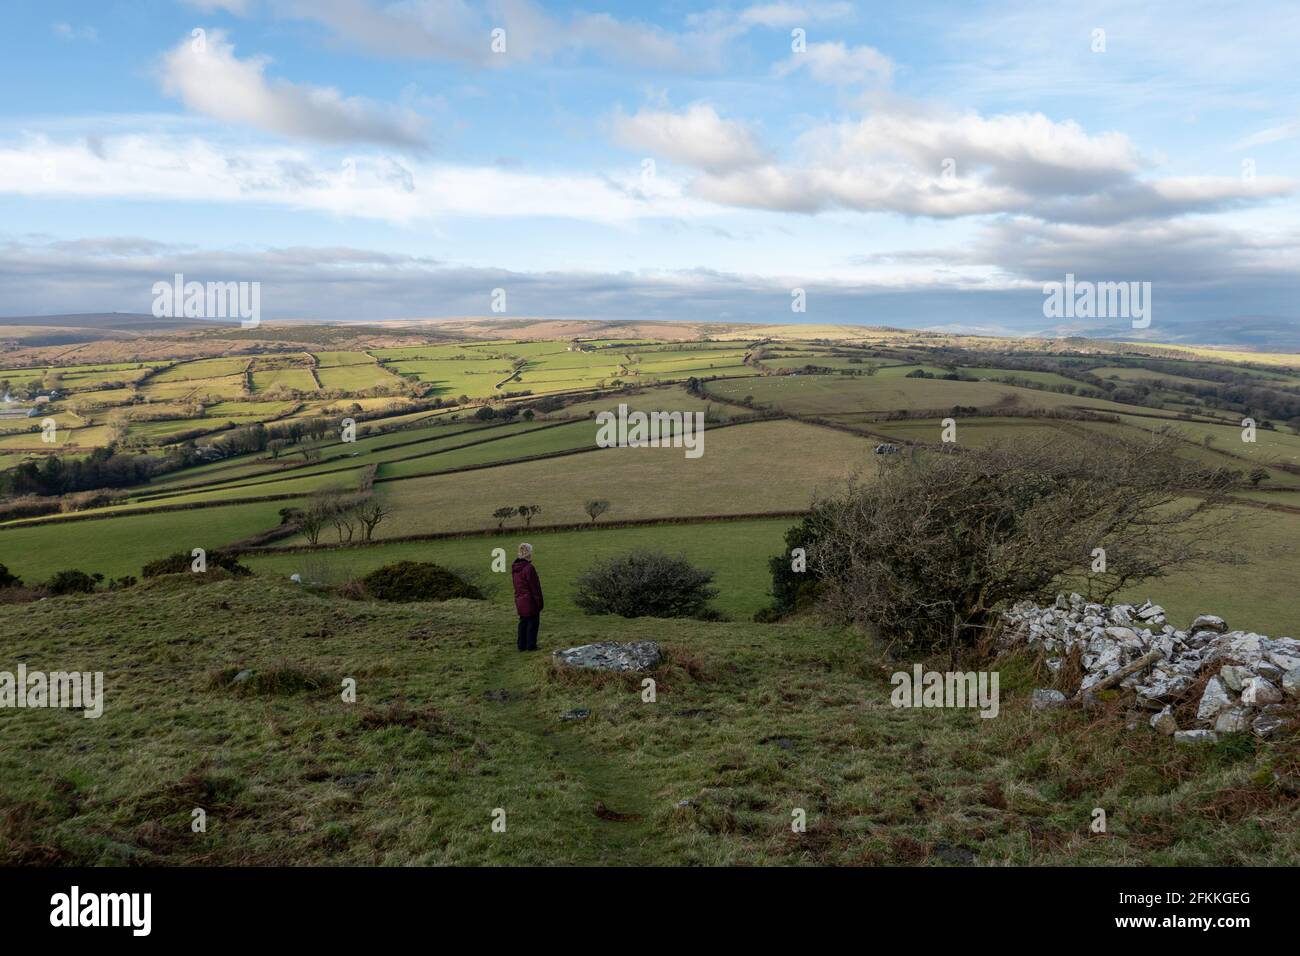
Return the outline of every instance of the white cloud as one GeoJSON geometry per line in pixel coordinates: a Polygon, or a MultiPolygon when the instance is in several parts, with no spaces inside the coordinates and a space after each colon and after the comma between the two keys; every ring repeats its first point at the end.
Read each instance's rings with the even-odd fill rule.
{"type": "Polygon", "coordinates": [[[389,108],[358,97],[344,97],[337,89],[296,84],[283,80],[269,80],[264,74],[269,60],[263,56],[239,60],[222,30],[209,30],[205,36],[184,40],[163,57],[161,75],[164,91],[181,99],[189,109],[224,122],[249,126],[278,135],[327,142],[372,142],[414,148],[425,144],[419,119],[409,111],[389,108]]]}
{"type": "Polygon", "coordinates": [[[1056,122],[1040,114],[977,115],[890,111],[879,111],[860,120],[814,126],[798,140],[793,158],[780,162],[755,160],[760,151],[747,137],[745,150],[727,149],[732,128],[710,108],[697,103],[694,124],[679,116],[674,125],[665,118],[674,114],[652,114],[638,137],[621,130],[623,140],[699,168],[703,173],[689,185],[694,196],[723,205],[788,212],[814,213],[835,208],[943,218],[1004,213],[1026,214],[1053,221],[1110,222],[1225,210],[1285,196],[1296,190],[1296,182],[1278,177],[1186,177],[1147,179],[1139,176],[1150,164],[1126,136],[1116,133],[1089,134],[1074,122],[1056,122]]]}
{"type": "Polygon", "coordinates": [[[629,169],[623,177],[584,173],[541,174],[507,168],[404,160],[400,165],[385,155],[323,155],[303,148],[230,146],[188,136],[112,134],[90,143],[83,139],[55,142],[40,138],[0,149],[0,193],[34,196],[65,196],[235,204],[254,203],[400,224],[436,222],[447,217],[551,217],[607,223],[627,222],[650,217],[700,217],[709,207],[684,195],[679,183],[662,173],[649,184],[640,181],[640,169],[629,169]]]}
{"type": "Polygon", "coordinates": [[[738,121],[721,119],[713,107],[703,103],[695,103],[682,112],[642,110],[631,117],[621,112],[614,114],[615,137],[625,146],[648,151],[656,155],[697,168],[713,171],[726,171],[759,164],[765,159],[748,128],[738,121]]]}
{"type": "Polygon", "coordinates": [[[777,67],[777,75],[784,76],[805,68],[812,78],[824,84],[838,86],[885,86],[891,82],[895,65],[888,56],[866,45],[850,47],[839,41],[807,44],[806,51],[794,53],[777,67]]]}

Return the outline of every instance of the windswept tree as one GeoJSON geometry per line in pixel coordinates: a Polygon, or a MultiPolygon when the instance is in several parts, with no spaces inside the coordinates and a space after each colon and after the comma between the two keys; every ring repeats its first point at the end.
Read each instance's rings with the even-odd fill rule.
{"type": "Polygon", "coordinates": [[[516,514],[516,509],[513,507],[502,507],[497,509],[493,513],[493,517],[498,520],[498,530],[502,529],[505,521],[508,520],[516,514]]]}
{"type": "Polygon", "coordinates": [[[532,518],[543,510],[541,505],[532,504],[534,505],[521,505],[516,508],[517,513],[524,518],[526,527],[531,525],[532,518]]]}
{"type": "Polygon", "coordinates": [[[1061,587],[1074,588],[1102,602],[1129,586],[1190,565],[1232,559],[1224,543],[1232,539],[1234,515],[1217,509],[1236,479],[1228,470],[1198,468],[1181,436],[1171,431],[1122,440],[1095,432],[1085,442],[1063,435],[1055,439],[1025,439],[923,458],[919,463],[889,462],[871,482],[853,481],[842,494],[814,501],[813,520],[803,524],[808,572],[817,580],[817,605],[838,619],[871,625],[887,640],[927,649],[975,644],[997,623],[999,611],[1020,598],[1047,602],[1061,587]]]}
{"type": "Polygon", "coordinates": [[[601,515],[607,512],[610,506],[610,502],[606,500],[589,500],[584,504],[584,509],[594,524],[601,515]]]}

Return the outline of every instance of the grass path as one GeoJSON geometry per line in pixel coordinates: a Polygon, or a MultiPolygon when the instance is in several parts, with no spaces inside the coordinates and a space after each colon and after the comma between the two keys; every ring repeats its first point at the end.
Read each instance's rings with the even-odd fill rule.
{"type": "Polygon", "coordinates": [[[582,803],[587,812],[570,821],[555,821],[558,827],[571,832],[574,855],[563,861],[566,865],[654,865],[646,846],[651,834],[647,821],[651,802],[642,781],[626,767],[620,768],[587,747],[575,721],[560,722],[560,715],[545,708],[538,692],[551,648],[543,646],[536,654],[520,654],[503,636],[500,651],[484,675],[483,694],[505,692],[505,699],[497,706],[502,724],[528,734],[538,755],[537,764],[547,764],[579,782],[585,792],[582,803]],[[598,806],[635,819],[616,820],[597,815],[598,806]]]}

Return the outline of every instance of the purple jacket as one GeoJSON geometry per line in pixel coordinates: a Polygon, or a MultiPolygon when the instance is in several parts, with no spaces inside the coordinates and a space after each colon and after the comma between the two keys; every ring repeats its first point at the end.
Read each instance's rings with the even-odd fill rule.
{"type": "Polygon", "coordinates": [[[533,617],[542,611],[544,602],[539,577],[531,562],[525,559],[520,558],[513,561],[512,574],[515,597],[515,603],[518,615],[522,617],[533,617]]]}

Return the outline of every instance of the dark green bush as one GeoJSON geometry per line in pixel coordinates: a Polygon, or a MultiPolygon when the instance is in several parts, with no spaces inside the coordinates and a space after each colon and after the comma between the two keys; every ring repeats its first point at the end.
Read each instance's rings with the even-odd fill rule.
{"type": "Polygon", "coordinates": [[[95,590],[96,582],[95,577],[77,569],[68,569],[57,573],[44,585],[50,595],[63,595],[77,593],[91,593],[95,590]]]}
{"type": "Polygon", "coordinates": [[[483,599],[481,590],[455,573],[434,563],[403,561],[376,569],[360,579],[366,595],[381,600],[401,602],[420,601],[440,601],[454,598],[483,599]]]}
{"type": "MultiPolygon", "coordinates": [[[[191,552],[182,551],[148,563],[142,568],[141,577],[150,578],[168,574],[191,573],[193,559],[191,552]]],[[[251,569],[239,563],[236,556],[227,552],[211,551],[206,554],[206,564],[209,569],[219,568],[237,577],[252,575],[251,569]]]]}
{"type": "Polygon", "coordinates": [[[18,577],[10,572],[6,565],[0,564],[0,588],[18,587],[22,587],[22,580],[18,577]]]}
{"type": "Polygon", "coordinates": [[[615,614],[628,618],[638,617],[693,618],[717,619],[717,612],[706,605],[719,591],[709,586],[715,573],[693,567],[683,555],[676,556],[646,551],[634,551],[598,562],[579,578],[574,602],[587,614],[615,614]]]}

